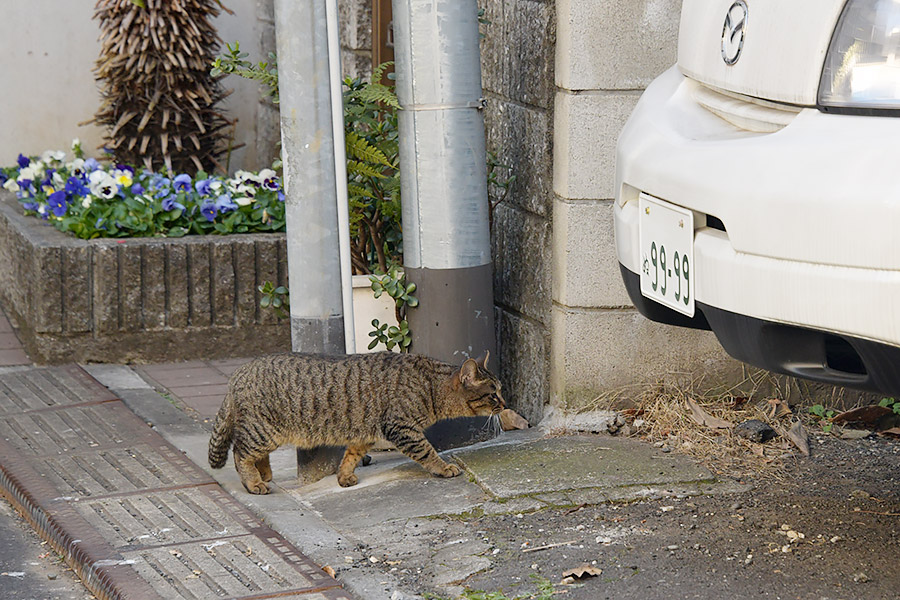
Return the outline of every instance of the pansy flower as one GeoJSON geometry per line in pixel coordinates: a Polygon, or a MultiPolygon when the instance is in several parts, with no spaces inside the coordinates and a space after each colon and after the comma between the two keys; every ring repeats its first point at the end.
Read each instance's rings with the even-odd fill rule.
{"type": "Polygon", "coordinates": [[[276,172],[271,169],[264,169],[259,172],[259,178],[261,181],[261,187],[268,190],[275,191],[280,188],[280,183],[276,172]]]}
{"type": "Polygon", "coordinates": [[[66,213],[68,206],[66,199],[66,194],[64,190],[60,190],[49,195],[47,200],[48,205],[55,216],[62,217],[66,213]]]}
{"type": "Polygon", "coordinates": [[[11,178],[4,182],[2,187],[7,190],[11,192],[18,192],[20,188],[19,189],[19,185],[15,179],[11,178]]]}
{"type": "Polygon", "coordinates": [[[58,151],[48,150],[43,153],[41,157],[41,161],[48,165],[59,163],[65,160],[65,152],[57,150],[58,151]]]}
{"type": "Polygon", "coordinates": [[[35,202],[23,202],[22,204],[23,208],[27,211],[37,211],[39,207],[39,203],[35,202]]]}
{"type": "Polygon", "coordinates": [[[173,188],[178,192],[185,192],[190,191],[191,187],[192,181],[190,176],[186,174],[181,174],[176,176],[173,182],[173,188]]]}
{"type": "Polygon", "coordinates": [[[132,185],[134,170],[130,167],[122,165],[117,165],[116,169],[113,170],[112,175],[113,178],[119,187],[126,188],[132,185]]]}
{"type": "Polygon", "coordinates": [[[100,168],[100,163],[95,159],[91,157],[85,160],[84,159],[83,167],[87,173],[92,173],[100,168]]]}
{"type": "Polygon", "coordinates": [[[207,201],[201,207],[201,214],[210,222],[214,221],[214,220],[217,215],[217,208],[215,203],[207,201]]]}
{"type": "Polygon", "coordinates": [[[200,196],[208,196],[212,195],[212,186],[213,180],[209,178],[198,181],[195,185],[195,189],[200,196]]]}
{"type": "Polygon", "coordinates": [[[17,158],[17,163],[20,168],[27,168],[31,162],[29,158],[24,156],[20,153],[17,158]]]}
{"type": "Polygon", "coordinates": [[[144,193],[145,189],[140,183],[134,183],[131,188],[130,191],[135,197],[144,193]]]}
{"type": "Polygon", "coordinates": [[[90,191],[93,195],[106,199],[110,199],[118,193],[119,188],[114,178],[108,173],[102,170],[98,170],[91,173],[89,177],[90,191]]]}
{"type": "Polygon", "coordinates": [[[215,204],[215,208],[220,212],[224,212],[234,210],[238,208],[238,206],[232,199],[229,194],[222,194],[216,199],[215,204]]]}
{"type": "Polygon", "coordinates": [[[71,176],[65,183],[65,191],[71,196],[83,196],[88,195],[89,191],[83,180],[79,177],[75,176],[71,176]]]}
{"type": "Polygon", "coordinates": [[[174,197],[169,195],[162,199],[162,206],[163,210],[167,211],[171,211],[176,209],[183,210],[185,209],[184,205],[176,201],[174,197]]]}

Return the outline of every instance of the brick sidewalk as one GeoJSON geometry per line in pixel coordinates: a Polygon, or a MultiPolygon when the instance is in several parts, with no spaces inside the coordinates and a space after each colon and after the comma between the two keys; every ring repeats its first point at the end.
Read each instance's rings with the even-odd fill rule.
{"type": "Polygon", "coordinates": [[[169,394],[198,416],[202,421],[207,422],[214,418],[226,393],[228,379],[235,369],[252,359],[248,358],[204,361],[200,360],[176,363],[169,363],[132,366],[138,372],[160,392],[169,394]]]}

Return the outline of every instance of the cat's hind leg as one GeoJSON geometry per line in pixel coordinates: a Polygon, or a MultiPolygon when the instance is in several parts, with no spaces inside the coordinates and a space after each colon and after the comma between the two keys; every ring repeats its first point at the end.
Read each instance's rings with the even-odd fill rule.
{"type": "Polygon", "coordinates": [[[245,455],[235,450],[233,452],[235,467],[243,484],[247,491],[253,494],[269,494],[269,487],[267,483],[263,481],[261,474],[257,466],[258,457],[245,455]]]}
{"type": "Polygon", "coordinates": [[[389,423],[383,427],[383,434],[387,440],[394,444],[398,450],[421,465],[431,473],[438,476],[448,478],[458,476],[461,472],[460,467],[454,464],[449,464],[440,458],[432,445],[426,438],[423,432],[405,425],[398,425],[389,423]]]}
{"type": "Polygon", "coordinates": [[[272,471],[270,464],[269,455],[267,454],[262,458],[257,460],[255,465],[259,472],[261,478],[263,482],[268,482],[272,481],[273,476],[272,471]]]}
{"type": "Polygon", "coordinates": [[[342,460],[340,464],[337,477],[339,485],[343,487],[349,487],[358,484],[358,478],[354,473],[355,468],[374,444],[368,443],[362,444],[351,444],[347,446],[342,460]]]}

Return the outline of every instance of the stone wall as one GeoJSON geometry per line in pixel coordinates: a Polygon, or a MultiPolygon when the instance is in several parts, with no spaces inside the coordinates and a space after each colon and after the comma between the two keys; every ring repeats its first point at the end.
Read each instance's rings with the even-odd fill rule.
{"type": "Polygon", "coordinates": [[[0,191],[0,299],[30,357],[38,363],[164,361],[245,356],[291,349],[288,321],[279,321],[273,311],[259,308],[257,286],[268,280],[286,286],[285,238],[283,234],[248,234],[228,236],[192,236],[176,239],[163,238],[79,240],[66,235],[35,218],[23,216],[18,203],[8,192],[0,191]]]}
{"type": "MultiPolygon", "coordinates": [[[[556,8],[553,0],[485,0],[480,3],[487,23],[482,25],[482,83],[486,100],[485,117],[488,150],[496,154],[498,162],[510,168],[497,170],[501,178],[516,175],[516,181],[494,210],[492,233],[492,253],[494,265],[494,295],[501,373],[505,394],[514,409],[533,422],[540,420],[550,395],[552,248],[553,175],[554,51],[556,43],[556,8]]],[[[499,189],[491,189],[491,202],[498,202],[499,189]]]]}

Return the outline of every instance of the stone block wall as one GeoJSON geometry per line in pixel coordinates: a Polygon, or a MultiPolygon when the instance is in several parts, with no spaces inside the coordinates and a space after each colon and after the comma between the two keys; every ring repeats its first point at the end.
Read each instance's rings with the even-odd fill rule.
{"type": "MultiPolygon", "coordinates": [[[[497,171],[501,178],[515,175],[517,180],[495,208],[491,235],[494,270],[494,295],[501,373],[505,395],[514,409],[534,423],[541,419],[550,394],[552,303],[552,230],[553,194],[554,50],[557,42],[556,9],[553,0],[484,0],[480,3],[487,23],[482,25],[482,83],[486,100],[485,117],[488,150],[495,153],[500,164],[508,166],[497,171]]],[[[490,189],[491,202],[499,201],[499,189],[490,189]]]]}
{"type": "Polygon", "coordinates": [[[0,299],[7,314],[18,327],[21,340],[32,359],[39,363],[164,361],[245,356],[291,349],[288,321],[279,321],[273,311],[259,308],[257,287],[266,281],[287,285],[284,234],[248,234],[228,236],[190,236],[178,239],[150,238],[122,240],[79,240],[63,234],[32,217],[24,217],[18,204],[8,192],[0,192],[0,299]]]}

